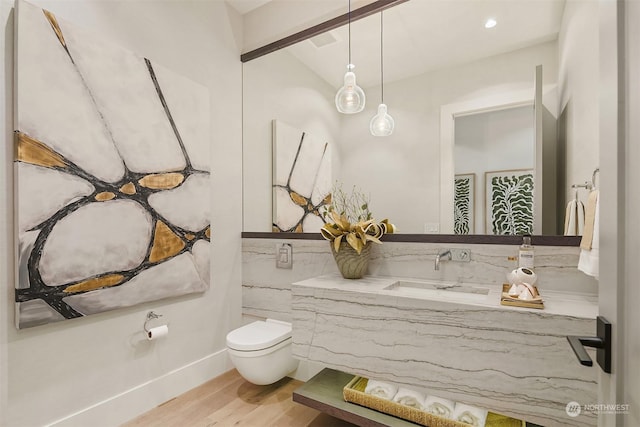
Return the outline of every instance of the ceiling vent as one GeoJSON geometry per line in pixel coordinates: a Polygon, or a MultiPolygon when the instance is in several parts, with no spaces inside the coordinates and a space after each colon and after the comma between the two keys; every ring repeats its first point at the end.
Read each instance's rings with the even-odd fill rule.
{"type": "Polygon", "coordinates": [[[309,39],[317,49],[334,43],[338,41],[336,37],[334,37],[332,33],[328,31],[323,33],[322,33],[309,39]]]}

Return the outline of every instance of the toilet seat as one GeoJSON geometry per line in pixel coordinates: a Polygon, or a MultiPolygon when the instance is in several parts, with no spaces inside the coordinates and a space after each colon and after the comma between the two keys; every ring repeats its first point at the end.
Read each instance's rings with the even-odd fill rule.
{"type": "Polygon", "coordinates": [[[231,349],[239,351],[254,351],[263,350],[277,345],[291,338],[291,333],[292,329],[290,323],[269,319],[265,321],[256,321],[241,327],[228,333],[226,338],[227,346],[231,349]]]}

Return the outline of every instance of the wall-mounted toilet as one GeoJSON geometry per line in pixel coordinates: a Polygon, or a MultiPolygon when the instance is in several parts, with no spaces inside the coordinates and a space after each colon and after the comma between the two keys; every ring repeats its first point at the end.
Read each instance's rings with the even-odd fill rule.
{"type": "Polygon", "coordinates": [[[228,352],[233,364],[241,375],[248,381],[254,384],[261,385],[271,384],[278,381],[297,368],[299,361],[292,357],[292,341],[291,336],[292,328],[290,323],[271,319],[264,321],[256,321],[229,332],[226,338],[228,352]]]}

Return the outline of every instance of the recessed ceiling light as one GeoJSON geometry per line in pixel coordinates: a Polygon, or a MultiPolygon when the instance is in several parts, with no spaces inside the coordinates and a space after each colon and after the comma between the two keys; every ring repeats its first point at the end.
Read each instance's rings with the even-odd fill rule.
{"type": "Polygon", "coordinates": [[[491,18],[489,18],[485,23],[485,28],[487,28],[487,29],[495,27],[497,25],[497,21],[495,19],[491,18]]]}

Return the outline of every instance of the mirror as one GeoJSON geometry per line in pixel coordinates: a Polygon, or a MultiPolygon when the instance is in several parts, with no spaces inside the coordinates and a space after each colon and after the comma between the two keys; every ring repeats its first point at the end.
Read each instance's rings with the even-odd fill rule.
{"type": "MultiPolygon", "coordinates": [[[[456,144],[470,144],[469,136],[478,133],[478,145],[497,130],[487,124],[474,131],[457,129],[459,124],[480,116],[501,116],[517,106],[527,112],[535,132],[529,154],[531,167],[509,159],[513,154],[508,140],[490,155],[501,165],[475,170],[476,234],[489,233],[481,214],[486,198],[485,176],[512,169],[533,169],[536,182],[535,234],[563,235],[564,207],[574,196],[586,202],[587,191],[571,189],[572,184],[584,184],[598,165],[598,40],[599,18],[597,1],[521,0],[475,1],[411,0],[384,11],[384,100],[396,124],[393,135],[377,138],[369,134],[369,122],[381,100],[380,37],[379,13],[351,23],[352,56],[358,83],[368,96],[364,112],[344,116],[335,109],[334,97],[346,71],[348,31],[344,26],[244,63],[243,68],[243,174],[244,232],[272,232],[272,121],[276,119],[332,145],[332,179],[341,181],[346,189],[354,185],[371,195],[370,207],[376,219],[389,218],[401,233],[454,233],[454,178],[472,172],[457,167],[465,162],[473,165],[473,159],[457,158],[456,144]],[[534,105],[536,90],[543,96],[540,125],[534,123],[534,105]],[[492,29],[483,28],[487,17],[494,17],[499,23],[492,29]],[[466,135],[466,142],[456,142],[456,134],[466,135]],[[536,66],[542,65],[542,75],[537,75],[536,66]],[[536,75],[541,85],[536,89],[536,75]],[[543,228],[543,222],[554,224],[543,228]]],[[[513,123],[530,120],[519,118],[513,123]]]]}

